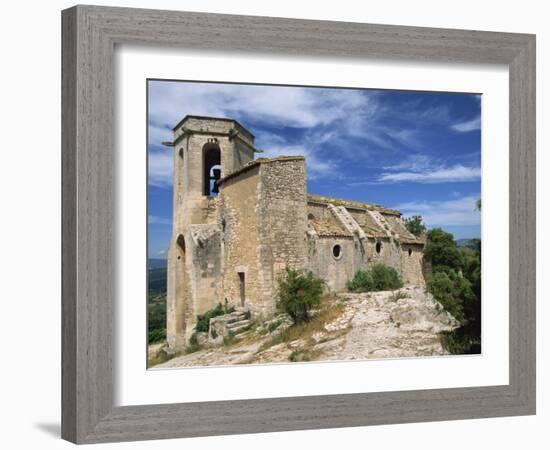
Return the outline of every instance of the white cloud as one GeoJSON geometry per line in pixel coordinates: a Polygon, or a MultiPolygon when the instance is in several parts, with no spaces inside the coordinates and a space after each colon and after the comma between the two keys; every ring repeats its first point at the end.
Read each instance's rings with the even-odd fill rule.
{"type": "MultiPolygon", "coordinates": [[[[236,118],[243,123],[264,123],[266,128],[288,127],[301,128],[294,138],[268,133],[264,130],[252,130],[257,136],[256,145],[263,150],[266,157],[301,154],[306,157],[308,176],[314,178],[321,175],[334,178],[340,176],[339,165],[346,161],[370,158],[371,154],[383,149],[387,155],[398,155],[413,148],[418,151],[423,144],[421,125],[429,122],[464,132],[480,126],[479,118],[467,122],[452,124],[448,105],[423,108],[422,104],[413,102],[398,109],[385,104],[378,92],[349,89],[335,89],[183,82],[151,82],[149,86],[149,144],[158,145],[172,138],[171,128],[186,114],[236,118]],[[406,122],[394,127],[394,117],[406,122]],[[364,141],[358,145],[357,139],[364,141]],[[330,145],[332,152],[326,151],[330,145]]],[[[415,155],[401,164],[387,167],[378,179],[358,184],[409,182],[426,183],[478,180],[481,170],[463,161],[459,164],[435,165],[424,155],[415,155]]],[[[150,183],[157,186],[169,186],[172,182],[171,157],[154,153],[150,158],[150,183]]]]}
{"type": "Polygon", "coordinates": [[[170,219],[152,215],[148,215],[148,224],[165,225],[170,225],[172,224],[172,220],[170,219]]]}
{"type": "Polygon", "coordinates": [[[481,121],[480,116],[468,121],[458,123],[451,125],[452,129],[458,132],[468,132],[476,130],[479,130],[481,127],[481,121]]]}
{"type": "Polygon", "coordinates": [[[416,172],[428,169],[432,167],[433,163],[433,159],[423,154],[410,154],[402,161],[400,163],[389,166],[384,167],[385,170],[398,171],[403,170],[416,172]]]}
{"type": "Polygon", "coordinates": [[[148,180],[149,184],[159,187],[171,187],[173,182],[172,175],[173,177],[173,160],[171,148],[167,148],[165,152],[149,151],[148,160],[148,180]]]}
{"type": "Polygon", "coordinates": [[[428,183],[458,182],[473,181],[478,180],[481,176],[481,169],[477,167],[468,167],[458,164],[450,167],[442,167],[434,169],[428,167],[423,171],[407,171],[391,173],[383,173],[378,180],[380,182],[405,182],[428,183]]]}
{"type": "Polygon", "coordinates": [[[280,156],[288,156],[301,155],[306,158],[307,177],[311,179],[314,179],[322,175],[329,175],[334,174],[337,170],[337,164],[333,161],[321,158],[313,151],[309,148],[303,145],[288,145],[283,143],[279,145],[273,144],[266,148],[260,156],[270,158],[280,156]]]}
{"type": "Polygon", "coordinates": [[[337,120],[347,118],[351,113],[366,109],[369,103],[368,93],[357,90],[337,90],[278,86],[240,85],[170,82],[152,82],[149,87],[149,112],[151,121],[156,124],[168,125],[172,128],[185,114],[240,118],[250,117],[264,121],[274,126],[281,126],[307,128],[329,124],[337,120]]]}
{"type": "Polygon", "coordinates": [[[395,205],[394,208],[400,211],[406,216],[421,215],[428,227],[444,226],[479,225],[481,222],[481,213],[475,209],[476,201],[480,198],[479,195],[471,195],[444,201],[420,202],[411,202],[395,205]]]}

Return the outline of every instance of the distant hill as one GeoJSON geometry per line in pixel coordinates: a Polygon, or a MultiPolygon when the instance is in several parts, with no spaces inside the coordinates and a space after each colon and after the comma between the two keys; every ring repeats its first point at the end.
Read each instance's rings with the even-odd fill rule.
{"type": "Polygon", "coordinates": [[[148,263],[148,269],[153,269],[166,268],[167,266],[167,261],[166,259],[154,258],[149,258],[148,263]]]}
{"type": "Polygon", "coordinates": [[[158,294],[166,291],[167,277],[167,261],[164,259],[158,259],[152,258],[148,260],[148,288],[149,294],[158,294]]]}
{"type": "Polygon", "coordinates": [[[457,239],[456,242],[459,247],[462,247],[475,248],[475,245],[472,244],[472,238],[464,238],[462,239],[457,239]]]}

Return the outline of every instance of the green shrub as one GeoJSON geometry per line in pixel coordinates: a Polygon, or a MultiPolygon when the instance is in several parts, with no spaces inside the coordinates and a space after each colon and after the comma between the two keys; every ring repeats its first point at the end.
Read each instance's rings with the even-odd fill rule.
{"type": "Polygon", "coordinates": [[[190,337],[189,341],[189,345],[186,347],[185,351],[187,354],[196,352],[196,351],[200,350],[200,346],[198,340],[197,332],[194,332],[190,337]]]}
{"type": "Polygon", "coordinates": [[[197,321],[195,329],[196,332],[209,332],[209,325],[210,319],[228,313],[228,309],[226,307],[224,308],[220,303],[215,307],[201,315],[197,315],[197,321]]]}
{"type": "Polygon", "coordinates": [[[324,286],[324,281],[317,277],[311,272],[306,273],[299,271],[287,269],[286,276],[279,281],[277,308],[279,311],[287,313],[292,319],[296,323],[307,321],[310,319],[310,311],[320,304],[324,286]]]}
{"type": "Polygon", "coordinates": [[[358,270],[355,274],[352,280],[348,281],[346,286],[348,290],[352,292],[365,292],[373,290],[374,282],[371,271],[366,271],[358,270]]]}
{"type": "Polygon", "coordinates": [[[357,271],[352,279],[347,284],[347,288],[352,292],[365,292],[372,291],[391,290],[401,288],[403,284],[400,276],[396,270],[381,263],[379,263],[374,265],[369,271],[357,271]]]}

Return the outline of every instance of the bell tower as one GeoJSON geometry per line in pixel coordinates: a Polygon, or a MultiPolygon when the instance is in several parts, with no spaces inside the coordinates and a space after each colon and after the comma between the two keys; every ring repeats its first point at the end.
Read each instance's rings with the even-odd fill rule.
{"type": "Polygon", "coordinates": [[[212,223],[216,220],[212,213],[212,203],[218,191],[217,180],[229,174],[254,159],[254,153],[259,152],[254,146],[254,135],[233,119],[192,116],[187,116],[173,128],[174,136],[174,142],[164,144],[174,147],[173,199],[174,221],[174,228],[182,229],[191,224],[212,223]]]}
{"type": "Polygon", "coordinates": [[[254,159],[254,153],[259,151],[254,146],[254,135],[236,121],[231,119],[194,116],[186,116],[173,128],[174,140],[163,144],[173,149],[173,211],[172,236],[168,253],[167,313],[167,339],[169,347],[176,351],[184,346],[199,305],[205,303],[197,296],[206,295],[204,287],[195,286],[197,278],[193,272],[194,262],[194,253],[189,250],[193,244],[190,233],[191,228],[215,226],[217,220],[216,197],[219,191],[218,181],[254,159]]]}

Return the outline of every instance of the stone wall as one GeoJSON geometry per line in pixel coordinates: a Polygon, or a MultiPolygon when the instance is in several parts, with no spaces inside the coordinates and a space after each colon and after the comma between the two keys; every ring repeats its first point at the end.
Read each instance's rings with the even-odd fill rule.
{"type": "Polygon", "coordinates": [[[309,269],[317,276],[321,278],[326,282],[328,290],[334,292],[345,290],[346,284],[354,275],[358,269],[366,270],[367,266],[366,256],[362,251],[360,247],[360,242],[352,237],[314,236],[310,234],[309,257],[309,269]],[[334,254],[334,247],[339,245],[340,249],[338,258],[334,254]]]}
{"type": "Polygon", "coordinates": [[[370,265],[381,263],[394,268],[401,274],[401,248],[392,238],[369,238],[367,246],[367,254],[370,265]],[[380,243],[380,251],[379,254],[376,250],[377,243],[380,243]]]}
{"type": "Polygon", "coordinates": [[[216,223],[205,225],[191,225],[189,234],[191,238],[187,247],[188,263],[190,279],[189,281],[192,301],[188,306],[188,314],[189,322],[194,324],[196,321],[196,315],[202,314],[215,306],[219,301],[217,293],[222,271],[221,268],[221,233],[216,223]]]}
{"type": "Polygon", "coordinates": [[[423,245],[415,244],[402,244],[401,249],[401,259],[402,277],[405,284],[425,285],[423,269],[424,260],[423,255],[423,245]]]}
{"type": "Polygon", "coordinates": [[[258,257],[259,231],[258,202],[259,194],[258,190],[260,166],[257,165],[224,182],[221,187],[219,225],[223,234],[222,255],[224,268],[223,272],[222,289],[219,294],[221,302],[227,300],[230,305],[241,306],[241,281],[239,273],[244,274],[245,299],[244,305],[255,311],[262,311],[262,306],[259,292],[258,257]]]}
{"type": "Polygon", "coordinates": [[[313,203],[308,203],[307,208],[307,212],[308,216],[312,216],[314,220],[322,220],[331,219],[332,215],[328,209],[326,205],[313,203]]]}
{"type": "Polygon", "coordinates": [[[262,305],[261,315],[266,316],[273,314],[275,307],[277,286],[279,278],[284,275],[287,267],[291,269],[306,269],[308,264],[307,226],[306,177],[305,159],[301,157],[280,157],[262,163],[260,169],[260,191],[258,216],[259,224],[259,269],[260,297],[262,305]]]}

